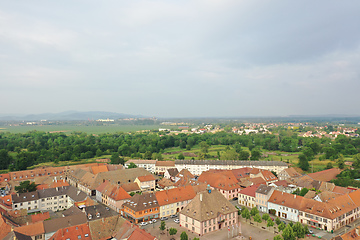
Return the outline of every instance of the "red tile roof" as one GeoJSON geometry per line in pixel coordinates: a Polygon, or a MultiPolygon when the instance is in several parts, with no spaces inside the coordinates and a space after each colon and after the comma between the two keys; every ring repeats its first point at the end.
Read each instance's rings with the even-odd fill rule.
{"type": "Polygon", "coordinates": [[[91,170],[94,175],[96,175],[98,173],[103,172],[107,172],[108,170],[107,166],[106,165],[103,165],[99,166],[95,166],[91,167],[91,170]]]}
{"type": "Polygon", "coordinates": [[[250,186],[241,190],[240,189],[240,194],[243,194],[248,196],[255,197],[256,194],[255,193],[257,189],[258,189],[260,185],[253,185],[251,186],[250,186]]]}
{"type": "Polygon", "coordinates": [[[326,182],[331,181],[329,180],[335,179],[337,175],[341,173],[341,170],[337,168],[331,168],[333,169],[329,169],[318,172],[308,174],[308,176],[315,180],[326,182]]]}
{"type": "Polygon", "coordinates": [[[79,239],[92,240],[91,235],[88,223],[84,223],[84,224],[74,226],[61,229],[54,233],[50,239],[50,240],[54,240],[79,239]],[[80,239],[79,237],[80,235],[80,239]]]}
{"type": "Polygon", "coordinates": [[[41,221],[42,222],[37,222],[33,224],[26,225],[19,227],[15,228],[14,231],[15,231],[28,236],[34,236],[41,235],[45,233],[43,222],[41,221]]]}
{"type": "Polygon", "coordinates": [[[0,239],[4,239],[7,234],[11,232],[11,226],[7,224],[3,216],[1,214],[0,217],[0,239]]]}
{"type": "Polygon", "coordinates": [[[49,212],[43,212],[45,213],[40,213],[32,215],[31,216],[32,223],[39,222],[39,221],[43,221],[50,218],[50,216],[49,212]]]}
{"type": "Polygon", "coordinates": [[[235,189],[240,188],[240,184],[239,186],[238,181],[235,177],[231,170],[226,170],[224,171],[220,170],[214,171],[206,171],[202,173],[198,179],[199,182],[204,182],[217,189],[228,190],[226,191],[235,189]]]}
{"type": "Polygon", "coordinates": [[[138,228],[136,228],[128,239],[129,240],[154,240],[157,238],[151,235],[151,234],[146,232],[145,230],[138,228]]]}
{"type": "Polygon", "coordinates": [[[147,175],[145,176],[139,176],[138,178],[140,182],[154,181],[155,179],[153,175],[147,175]]]}
{"type": "Polygon", "coordinates": [[[160,206],[166,205],[174,203],[193,199],[196,195],[196,194],[192,186],[188,185],[187,186],[170,189],[170,190],[159,191],[155,192],[156,198],[160,206]]]}

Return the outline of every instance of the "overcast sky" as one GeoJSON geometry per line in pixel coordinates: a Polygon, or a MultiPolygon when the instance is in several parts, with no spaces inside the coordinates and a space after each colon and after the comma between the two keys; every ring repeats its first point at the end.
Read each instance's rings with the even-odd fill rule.
{"type": "Polygon", "coordinates": [[[360,115],[360,0],[336,1],[327,0],[311,1],[201,0],[115,1],[35,1],[0,1],[0,114],[60,112],[69,110],[88,111],[105,111],[161,117],[279,116],[290,115],[346,114],[360,115]]]}

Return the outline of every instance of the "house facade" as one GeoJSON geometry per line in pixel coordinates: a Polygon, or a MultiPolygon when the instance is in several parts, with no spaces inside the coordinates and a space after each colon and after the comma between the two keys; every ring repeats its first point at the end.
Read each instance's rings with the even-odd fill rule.
{"type": "Polygon", "coordinates": [[[274,190],[275,189],[270,186],[268,186],[263,184],[258,187],[258,188],[255,192],[255,200],[257,207],[260,212],[268,213],[268,200],[272,194],[274,190]]]}
{"type": "Polygon", "coordinates": [[[138,223],[146,221],[148,221],[155,218],[159,218],[160,211],[159,207],[160,207],[157,201],[155,194],[151,193],[145,193],[141,195],[137,194],[136,194],[128,200],[125,201],[123,205],[122,214],[123,217],[133,222],[134,223],[138,223]]]}

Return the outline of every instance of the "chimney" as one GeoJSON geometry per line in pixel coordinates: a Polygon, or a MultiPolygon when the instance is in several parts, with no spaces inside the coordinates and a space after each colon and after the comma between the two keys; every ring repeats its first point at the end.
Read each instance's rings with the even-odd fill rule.
{"type": "Polygon", "coordinates": [[[200,193],[200,201],[202,201],[202,193],[200,193]]]}

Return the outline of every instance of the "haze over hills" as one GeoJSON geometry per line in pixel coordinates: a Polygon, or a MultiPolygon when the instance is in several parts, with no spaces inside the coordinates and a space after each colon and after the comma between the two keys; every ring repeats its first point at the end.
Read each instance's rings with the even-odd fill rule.
{"type": "Polygon", "coordinates": [[[139,115],[132,115],[128,114],[111,112],[99,111],[90,111],[86,112],[72,111],[65,111],[67,112],[53,113],[32,114],[26,115],[0,115],[0,120],[5,121],[28,121],[51,120],[57,120],[61,121],[70,120],[91,120],[104,119],[111,118],[109,119],[130,118],[139,118],[145,116],[139,115]]]}

